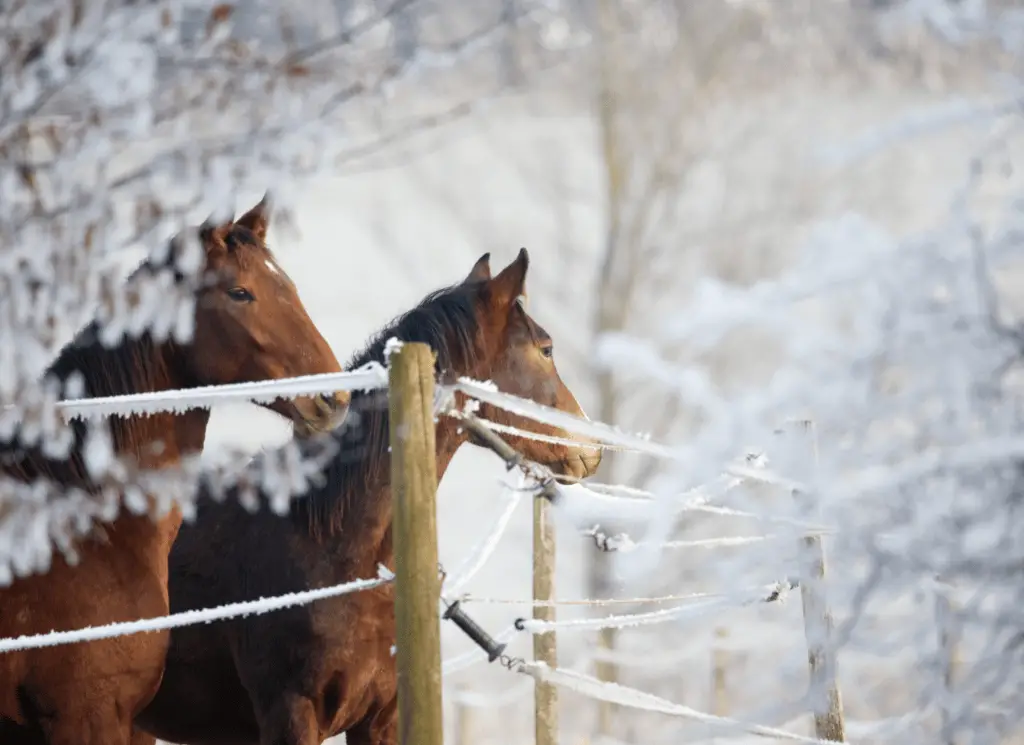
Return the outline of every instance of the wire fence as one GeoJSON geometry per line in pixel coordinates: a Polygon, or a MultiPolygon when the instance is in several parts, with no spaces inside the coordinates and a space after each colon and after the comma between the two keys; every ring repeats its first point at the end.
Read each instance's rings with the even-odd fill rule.
{"type": "MultiPolygon", "coordinates": [[[[742,483],[756,482],[796,493],[807,487],[770,471],[763,454],[752,453],[725,467],[721,476],[706,485],[667,497],[620,484],[556,484],[543,467],[522,462],[522,486],[504,489],[504,503],[489,528],[451,575],[444,577],[440,601],[458,597],[463,602],[541,605],[530,601],[458,595],[489,560],[524,495],[555,494],[556,507],[568,513],[581,512],[596,518],[649,517],[668,505],[670,514],[693,512],[758,519],[797,528],[805,536],[832,534],[833,528],[787,517],[756,513],[714,504],[742,483]]],[[[386,367],[373,363],[352,372],[197,389],[59,402],[58,408],[65,417],[88,419],[149,414],[160,411],[178,412],[235,401],[268,402],[280,398],[383,388],[389,382],[386,367]]],[[[591,605],[677,603],[670,608],[592,618],[555,621],[518,619],[495,638],[503,644],[517,636],[641,626],[700,619],[734,608],[781,601],[801,583],[788,579],[770,585],[729,593],[706,593],[612,600],[548,600],[547,605],[591,605]]],[[[0,639],[0,653],[150,632],[268,612],[355,592],[371,590],[394,580],[390,570],[379,566],[378,577],[357,580],[340,585],[146,619],[24,637],[0,639]]],[[[465,421],[482,402],[524,418],[592,439],[597,447],[674,460],[678,451],[645,437],[500,392],[489,383],[462,378],[449,386],[439,386],[437,413],[465,421]],[[456,391],[469,398],[472,405],[460,411],[453,406],[456,391]]],[[[506,666],[539,682],[565,688],[598,700],[762,736],[811,743],[824,742],[779,729],[706,714],[635,689],[600,681],[573,670],[516,660],[506,666]]],[[[630,551],[645,545],[662,549],[697,549],[741,546],[795,536],[783,534],[751,535],[646,544],[622,533],[608,537],[597,527],[580,532],[603,551],[630,551]]],[[[576,441],[473,418],[475,422],[495,432],[552,443],[579,445],[576,441]]],[[[488,659],[480,649],[474,649],[442,662],[442,672],[446,677],[488,659]]],[[[515,699],[510,691],[502,699],[515,699]]]]}

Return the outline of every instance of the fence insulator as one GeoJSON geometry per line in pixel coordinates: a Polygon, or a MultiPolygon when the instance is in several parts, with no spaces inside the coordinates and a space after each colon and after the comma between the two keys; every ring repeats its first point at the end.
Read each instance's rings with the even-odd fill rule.
{"type": "Polygon", "coordinates": [[[482,649],[488,654],[488,661],[492,662],[500,657],[507,645],[499,642],[489,635],[486,631],[470,618],[460,606],[460,602],[457,600],[449,605],[442,617],[447,620],[451,620],[482,649]]]}

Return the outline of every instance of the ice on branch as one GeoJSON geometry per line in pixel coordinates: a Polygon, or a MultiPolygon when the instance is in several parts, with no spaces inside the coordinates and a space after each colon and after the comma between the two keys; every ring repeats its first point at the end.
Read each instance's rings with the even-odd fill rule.
{"type": "MultiPolygon", "coordinates": [[[[464,67],[498,53],[506,29],[540,28],[563,19],[560,7],[538,0],[518,2],[512,15],[465,14],[465,8],[413,2],[391,3],[281,6],[268,0],[228,4],[175,0],[65,4],[56,0],[18,0],[5,4],[0,61],[0,305],[0,439],[17,447],[36,447],[54,460],[67,457],[74,435],[59,413],[57,401],[87,394],[72,384],[43,380],[43,374],[66,343],[95,319],[95,341],[110,347],[143,336],[186,343],[193,337],[195,288],[205,280],[195,228],[208,216],[231,214],[252,195],[274,188],[276,210],[301,197],[300,184],[471,110],[470,103],[502,92],[449,89],[424,108],[419,86],[460,77],[464,67]],[[401,47],[391,38],[397,13],[420,22],[429,15],[436,31],[401,47]],[[392,115],[393,103],[415,97],[415,117],[392,115]],[[125,281],[143,259],[153,266],[125,281]]],[[[13,574],[44,565],[52,540],[65,547],[79,528],[75,510],[88,525],[117,511],[107,491],[62,494],[50,483],[13,486],[0,497],[0,514],[17,514],[18,531],[1,528],[0,557],[13,574]]],[[[264,459],[267,472],[246,477],[269,494],[294,493],[312,477],[285,449],[264,459]]],[[[110,451],[98,429],[89,431],[84,466],[97,480],[110,479],[110,451]]],[[[133,510],[146,509],[138,488],[125,494],[125,504],[133,510]]]]}

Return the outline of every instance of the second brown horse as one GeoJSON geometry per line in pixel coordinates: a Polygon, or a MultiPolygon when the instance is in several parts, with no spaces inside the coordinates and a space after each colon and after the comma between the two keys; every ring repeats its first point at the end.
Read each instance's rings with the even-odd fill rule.
{"type": "MultiPolygon", "coordinates": [[[[393,588],[387,586],[264,615],[174,630],[161,690],[136,723],[165,740],[193,745],[319,745],[326,738],[345,731],[349,745],[391,745],[396,742],[396,670],[390,650],[395,641],[393,588]]],[[[170,556],[171,609],[181,611],[338,584],[376,575],[378,562],[393,567],[388,411],[386,390],[354,394],[348,423],[330,437],[339,450],[325,472],[322,485],[296,500],[291,515],[280,517],[267,508],[250,514],[230,495],[221,503],[201,502],[198,519],[185,527],[170,556]]],[[[387,339],[428,343],[436,353],[436,371],[443,383],[465,376],[494,381],[503,390],[579,416],[583,412],[555,369],[552,338],[527,314],[522,301],[529,257],[524,249],[516,260],[492,279],[486,254],[463,282],[433,294],[377,335],[351,365],[383,360],[387,339]]],[[[601,451],[582,440],[578,447],[522,439],[515,443],[526,458],[548,465],[556,472],[582,478],[597,469],[601,451]]],[[[454,420],[443,417],[437,423],[436,455],[439,480],[466,437],[454,420]]],[[[567,436],[562,430],[515,418],[485,404],[480,413],[488,419],[549,435],[567,436]]]]}
{"type": "MultiPolygon", "coordinates": [[[[79,372],[88,397],[126,394],[341,371],[340,365],[300,301],[295,287],[279,267],[265,244],[268,219],[266,198],[235,222],[199,229],[205,261],[195,292],[194,335],[189,344],[155,340],[148,332],[109,348],[102,343],[95,323],[83,330],[50,367],[47,374],[61,381],[79,372]]],[[[150,699],[160,683],[168,640],[166,631],[84,643],[0,654],[0,740],[6,745],[45,743],[49,745],[128,745],[134,716],[150,699]]],[[[183,519],[177,507],[166,514],[134,514],[122,508],[121,514],[80,542],[76,567],[57,555],[48,573],[20,578],[0,591],[0,636],[7,637],[79,628],[167,614],[167,556],[183,519]]],[[[210,411],[197,408],[186,412],[112,418],[109,425],[116,454],[147,469],[170,466],[203,448],[210,411]]],[[[92,489],[82,455],[84,428],[76,422],[76,442],[68,460],[51,460],[38,450],[25,450],[10,442],[0,452],[6,483],[46,480],[64,485],[92,489]]],[[[276,401],[270,408],[293,420],[300,434],[329,429],[345,413],[349,395],[276,401]]],[[[163,268],[146,262],[133,278],[163,268]]]]}

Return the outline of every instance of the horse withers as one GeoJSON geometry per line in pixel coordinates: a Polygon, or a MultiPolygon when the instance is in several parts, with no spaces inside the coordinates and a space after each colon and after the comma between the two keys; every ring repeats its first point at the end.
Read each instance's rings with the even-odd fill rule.
{"type": "MultiPolygon", "coordinates": [[[[396,741],[396,669],[390,650],[395,641],[394,598],[391,585],[268,614],[174,629],[161,690],[135,722],[163,740],[194,745],[318,745],[326,738],[345,731],[349,745],[393,745],[396,741]]],[[[288,593],[376,576],[378,563],[393,567],[387,391],[355,392],[348,423],[330,435],[338,449],[325,471],[322,484],[292,502],[291,514],[282,517],[265,508],[251,514],[233,499],[200,501],[198,520],[184,527],[170,555],[170,599],[175,612],[288,593]]],[[[462,283],[433,293],[378,334],[349,365],[382,362],[389,338],[429,344],[436,353],[436,372],[443,383],[465,376],[494,381],[500,389],[582,417],[582,411],[556,370],[552,337],[528,315],[522,300],[529,257],[524,249],[515,261],[492,278],[487,254],[480,259],[462,283]]],[[[529,459],[544,464],[559,474],[581,478],[597,470],[601,453],[588,439],[569,445],[513,437],[510,441],[529,459]]],[[[467,437],[455,420],[442,416],[437,422],[436,457],[438,479],[467,437]]],[[[525,420],[484,403],[479,414],[492,421],[563,438],[572,437],[558,428],[525,420]]]]}
{"type": "MultiPolygon", "coordinates": [[[[50,366],[46,375],[64,382],[74,373],[82,377],[87,398],[261,380],[340,371],[342,367],[304,308],[295,287],[267,247],[268,207],[266,198],[238,219],[222,225],[205,225],[198,231],[204,262],[199,280],[185,286],[195,295],[194,332],[190,343],[156,339],[147,332],[109,347],[102,344],[98,321],[83,329],[50,366]]],[[[0,740],[7,745],[23,742],[53,745],[128,745],[134,716],[151,698],[160,683],[169,636],[165,631],[124,636],[106,640],[0,654],[0,740]]],[[[0,590],[0,638],[93,626],[167,614],[167,557],[183,519],[178,508],[158,515],[154,502],[150,514],[137,515],[123,509],[114,521],[97,526],[77,544],[78,562],[74,566],[58,554],[47,573],[22,577],[0,590]]],[[[203,448],[210,411],[195,409],[184,412],[110,418],[108,427],[116,454],[146,470],[172,466],[203,448]]],[[[84,424],[75,422],[75,444],[67,460],[51,460],[39,449],[26,449],[12,441],[0,446],[0,489],[43,479],[61,485],[95,490],[83,463],[84,424]]],[[[267,407],[291,420],[300,436],[326,431],[339,423],[348,407],[348,393],[276,401],[267,407]]],[[[149,261],[136,270],[128,284],[171,265],[149,261]]],[[[182,243],[173,240],[170,261],[182,243]]],[[[190,282],[178,273],[176,282],[190,282]]]]}

